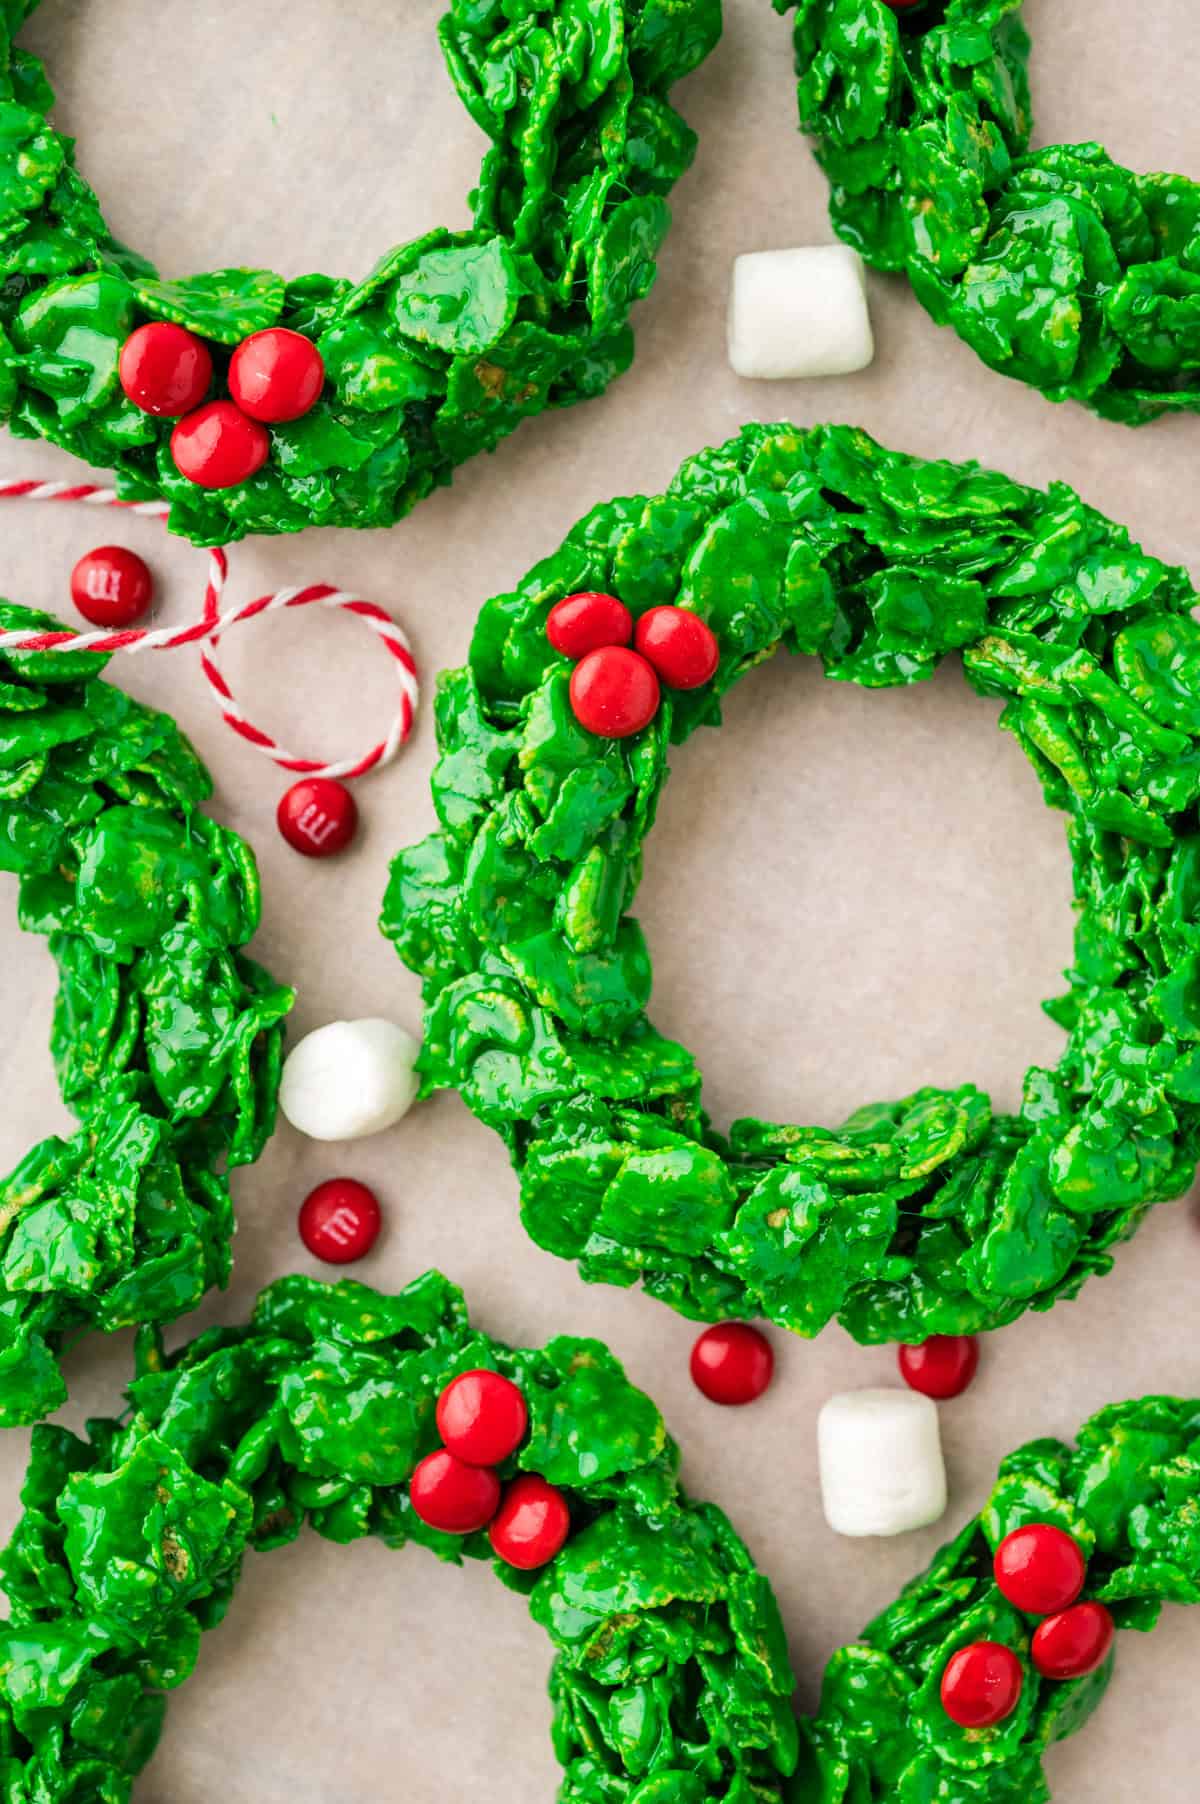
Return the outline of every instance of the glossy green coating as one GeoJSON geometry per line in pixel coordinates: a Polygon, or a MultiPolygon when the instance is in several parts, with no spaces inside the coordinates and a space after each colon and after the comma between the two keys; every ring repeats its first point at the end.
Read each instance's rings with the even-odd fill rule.
{"type": "MultiPolygon", "coordinates": [[[[99,679],[106,659],[83,652],[0,653],[0,869],[18,874],[20,926],[46,936],[60,975],[50,1042],[61,1093],[80,1125],[74,1136],[41,1141],[0,1184],[0,1427],[36,1421],[66,1399],[59,1354],[84,1332],[175,1319],[228,1279],[233,1222],[226,1169],[256,1160],[273,1126],[284,1020],[293,996],[240,951],[258,925],[261,895],[253,853],[242,838],[199,812],[211,780],[175,724],[99,679]]],[[[58,628],[51,617],[0,602],[0,631],[58,628]]]]}
{"type": "Polygon", "coordinates": [[[17,436],[44,438],[115,474],[124,499],[166,498],[172,529],[199,544],[224,544],[251,532],[295,532],[309,525],[372,527],[392,525],[478,451],[488,451],[531,414],[598,395],[633,358],[630,308],[651,289],[670,217],[665,197],[692,160],[696,137],[665,98],[672,83],[702,61],[720,36],[720,0],[454,0],[439,29],[446,64],[465,108],[489,140],[466,232],[437,229],[389,250],[360,283],[314,273],[289,282],[270,271],[234,269],[170,281],[112,236],[95,195],[75,168],[75,145],[46,122],[54,97],[41,63],[12,40],[39,0],[0,0],[0,416],[17,436]],[[118,355],[128,333],[151,318],[176,321],[210,341],[215,367],[213,395],[226,395],[229,352],[248,334],[278,324],[314,338],[326,364],[326,393],[305,417],[270,429],[270,459],[250,481],[219,492],[200,488],[178,472],[168,450],[173,421],[150,417],[127,400],[118,382],[118,355]]]}
{"type": "Polygon", "coordinates": [[[1168,411],[1200,411],[1200,183],[1177,174],[1139,174],[1117,165],[1096,142],[1028,149],[1032,124],[1026,68],[1029,43],[1017,0],[928,0],[899,12],[883,0],[772,0],[781,14],[795,9],[794,38],[801,128],[816,140],[817,155],[832,184],[831,215],[835,231],[877,269],[905,272],[935,322],[952,327],[991,368],[1037,387],[1053,400],[1075,398],[1112,420],[1138,425],[1168,411]]]}
{"type": "Polygon", "coordinates": [[[835,1316],[862,1342],[904,1341],[991,1328],[1075,1294],[1154,1204],[1186,1189],[1200,1154],[1200,653],[1193,587],[1059,483],[1044,494],[977,467],[907,458],[846,427],[753,426],[686,461],[663,496],[623,498],[592,509],[553,554],[481,609],[467,666],[440,678],[433,793],[440,829],[395,858],[380,925],[425,984],[424,1092],[457,1087],[472,1111],[504,1136],[520,1176],[523,1222],[539,1245],[578,1262],[585,1279],[644,1287],[690,1317],[762,1316],[809,1336],[835,1316]],[[864,1106],[837,1129],[744,1119],[718,1134],[704,1115],[695,1060],[650,1024],[651,958],[631,908],[672,742],[720,719],[720,694],[778,649],[820,656],[829,677],[870,687],[915,683],[953,655],[1029,756],[1049,804],[1065,813],[1079,921],[1067,993],[1046,1006],[1068,1037],[1058,1069],[1030,1069],[1019,1113],[1001,1116],[971,1083],[864,1106]],[[569,592],[614,592],[636,614],[662,603],[696,608],[720,641],[721,665],[708,688],[670,696],[642,734],[619,742],[590,736],[568,706],[569,667],[544,634],[548,609],[569,592]]]}
{"type": "Polygon", "coordinates": [[[211,1329],[168,1357],[157,1332],[143,1332],[127,1417],[90,1422],[86,1441],[56,1426],[35,1428],[22,1516],[0,1563],[12,1619],[0,1625],[0,1784],[13,1804],[124,1804],[162,1729],[166,1692],[192,1672],[202,1631],[222,1621],[248,1549],[265,1551],[296,1539],[305,1523],[337,1544],[374,1534],[391,1548],[417,1541],[446,1561],[490,1557],[485,1533],[459,1538],[430,1529],[412,1511],[406,1483],[419,1460],[437,1445],[437,1394],[462,1370],[498,1369],[522,1388],[530,1413],[529,1437],[500,1473],[538,1472],[567,1493],[573,1527],[563,1550],[539,1573],[493,1564],[552,1640],[553,1749],[562,1768],[559,1804],[904,1804],[1037,1804],[1048,1796],[1039,1766],[1046,1744],[1079,1728],[1103,1695],[1113,1663],[1079,1683],[1048,1685],[1031,1669],[1028,1645],[1036,1622],[1007,1606],[991,1580],[990,1552],[1009,1529],[1034,1519],[1059,1522],[1089,1553],[1088,1595],[1106,1600],[1120,1626],[1149,1630],[1163,1601],[1200,1602],[1200,1403],[1153,1397],[1103,1410],[1082,1429],[1077,1449],[1042,1439],[1008,1457],[985,1509],[828,1668],[817,1718],[796,1724],[785,1634],[771,1588],[722,1512],[679,1491],[677,1451],[656,1409],[600,1341],[558,1337],[542,1349],[510,1349],[469,1326],[461,1292],[431,1271],[392,1297],[358,1284],[288,1276],[262,1292],[249,1326],[211,1329]],[[956,1647],[984,1635],[1011,1643],[1027,1667],[1020,1712],[997,1729],[967,1736],[946,1719],[936,1695],[940,1670],[956,1647]]]}

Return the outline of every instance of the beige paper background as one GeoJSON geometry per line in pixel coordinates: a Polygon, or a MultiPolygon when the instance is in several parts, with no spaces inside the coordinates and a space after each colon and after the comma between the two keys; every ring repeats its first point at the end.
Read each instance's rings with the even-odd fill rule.
{"type": "MultiPolygon", "coordinates": [[[[731,700],[726,728],[677,754],[638,910],[656,953],[655,1020],[698,1050],[716,1119],[747,1111],[818,1122],[923,1082],[979,1081],[1010,1106],[1026,1063],[1054,1058],[1060,1036],[1036,1008],[1070,956],[1069,883],[1063,839],[1019,753],[954,674],[914,692],[864,693],[823,684],[814,667],[777,661],[731,700]]],[[[462,659],[477,607],[547,551],[596,498],[663,487],[680,458],[752,418],[849,419],[914,452],[986,460],[1034,483],[1064,477],[1162,554],[1200,568],[1196,418],[1129,434],[996,378],[930,323],[902,284],[871,280],[879,357],[863,376],[806,385],[739,383],[724,363],[722,311],[733,253],[828,239],[824,183],[796,132],[787,27],[763,0],[726,0],[726,40],[677,98],[702,135],[697,165],[681,185],[658,288],[639,313],[639,361],[603,401],[534,423],[392,532],[255,541],[234,551],[234,595],[321,577],[379,598],[411,629],[424,675],[462,659]]],[[[891,1355],[829,1332],[813,1345],[777,1333],[778,1379],[765,1401],[745,1412],[717,1412],[689,1384],[690,1325],[637,1294],[590,1288],[523,1237],[500,1142],[445,1095],[379,1139],[327,1150],[282,1127],[260,1166],[240,1177],[235,1284],[185,1325],[240,1319],[260,1285],[288,1269],[314,1269],[294,1235],[294,1209],[313,1182],[342,1171],[376,1184],[388,1210],[385,1237],[354,1275],[389,1288],[436,1262],[465,1286],[480,1325],[519,1342],[566,1330],[603,1335],[657,1399],[684,1448],[688,1486],[726,1506],[778,1588],[804,1707],[814,1702],[821,1665],[982,1500],[999,1456],[1025,1437],[1070,1430],[1104,1400],[1155,1389],[1196,1392],[1200,1235],[1190,1202],[1162,1210],[1080,1301],[993,1337],[970,1395],[942,1411],[953,1498],[944,1528],[886,1543],[839,1541],[824,1527],[815,1490],[814,1416],[833,1390],[891,1381],[891,1355]]],[[[434,48],[435,0],[258,0],[254,5],[45,0],[26,40],[49,56],[61,111],[118,232],[173,273],[241,261],[361,273],[383,247],[435,223],[464,223],[481,141],[454,99],[434,48]]],[[[334,1549],[312,1538],[267,1560],[251,1557],[229,1620],[206,1640],[196,1675],[172,1702],[164,1744],[136,1792],[142,1804],[445,1804],[467,1798],[511,1804],[553,1796],[543,1637],[485,1569],[445,1570],[416,1550],[334,1549]]],[[[263,864],[265,906],[258,955],[299,989],[295,1034],[336,1016],[383,1012],[417,1026],[417,986],[374,930],[390,852],[430,828],[431,710],[401,761],[359,789],[366,831],[340,864],[308,863],[285,848],[272,825],[280,778],[218,723],[190,654],[113,666],[114,680],[178,717],[216,773],[219,814],[249,836],[263,864]]],[[[1200,171],[1191,71],[1200,46],[1196,0],[1029,0],[1040,140],[1097,137],[1135,166],[1200,171]]],[[[1152,1638],[1124,1637],[1112,1696],[1095,1724],[1048,1762],[1057,1804],[1181,1804],[1195,1796],[1200,1621],[1175,1611],[1152,1638]]],[[[310,617],[250,626],[228,640],[225,668],[254,717],[323,754],[359,746],[388,716],[385,661],[346,620],[310,617]]],[[[198,607],[204,559],[151,524],[13,504],[0,515],[0,593],[63,610],[70,563],[89,546],[117,536],[153,558],[167,620],[189,619],[198,607]]],[[[18,934],[6,877],[0,964],[0,1170],[65,1120],[44,1050],[53,985],[44,947],[18,934]]],[[[88,1341],[72,1360],[70,1422],[113,1409],[130,1360],[124,1337],[88,1341]]],[[[0,1436],[0,1532],[12,1526],[28,1436],[0,1436]]],[[[82,474],[49,448],[3,442],[0,472],[82,474]]]]}

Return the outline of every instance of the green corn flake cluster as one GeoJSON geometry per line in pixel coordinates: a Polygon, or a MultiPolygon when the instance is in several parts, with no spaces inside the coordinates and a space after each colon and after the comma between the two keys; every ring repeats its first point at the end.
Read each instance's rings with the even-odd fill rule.
{"type": "Polygon", "coordinates": [[[877,269],[907,273],[917,297],[939,324],[948,325],[992,368],[1037,387],[1053,400],[1076,398],[1110,419],[1136,425],[1168,411],[1200,411],[1200,184],[1175,174],[1137,174],[1115,163],[1097,142],[1029,149],[1031,119],[1026,67],[1029,44],[1017,0],[931,0],[898,14],[885,0],[773,0],[780,13],[795,10],[794,36],[801,128],[817,141],[817,156],[832,185],[833,228],[877,269]]]}
{"type": "Polygon", "coordinates": [[[523,1220],[532,1237],[595,1281],[635,1284],[696,1319],[758,1314],[810,1336],[836,1316],[859,1341],[884,1342],[992,1328],[1076,1294],[1155,1204],[1185,1191],[1200,1155],[1200,642],[1192,585],[1059,483],[1043,494],[983,469],[893,454],[851,428],[757,425],[685,462],[666,493],[597,505],[553,553],[481,610],[466,667],[442,675],[436,706],[440,756],[431,781],[440,829],[396,858],[380,924],[425,986],[424,1092],[457,1087],[473,1113],[504,1136],[520,1176],[523,1220]],[[1001,722],[1027,753],[1049,804],[1065,814],[1079,925],[1067,993],[1046,1006],[1068,1037],[1058,1068],[1029,1070],[1019,1112],[1000,1115],[971,1083],[863,1106],[836,1130],[747,1119],[718,1134],[702,1109],[700,1074],[689,1051],[650,1023],[651,957],[631,908],[667,767],[668,744],[719,720],[719,695],[780,648],[822,658],[827,676],[869,687],[916,683],[953,655],[980,694],[1004,700],[1001,722]],[[548,609],[570,592],[614,592],[635,614],[664,603],[696,609],[718,636],[721,665],[707,689],[670,695],[643,733],[620,742],[593,737],[575,721],[568,699],[569,666],[545,637],[548,609]]]}
{"type": "MultiPolygon", "coordinates": [[[[60,975],[50,1044],[63,1099],[81,1124],[73,1137],[42,1140],[0,1184],[0,1427],[35,1421],[66,1399],[59,1355],[80,1333],[177,1318],[228,1277],[233,1223],[226,1168],[256,1160],[273,1126],[284,1019],[293,997],[240,951],[258,926],[261,894],[253,853],[243,840],[199,811],[211,788],[207,773],[170,717],[148,710],[98,678],[105,660],[91,653],[0,653],[0,869],[18,874],[20,926],[46,936],[60,975]]],[[[0,631],[58,628],[50,617],[0,602],[0,631]]]]}
{"type": "Polygon", "coordinates": [[[95,195],[76,170],[74,145],[46,121],[55,99],[40,62],[11,41],[39,0],[0,0],[0,417],[17,436],[48,439],[95,465],[113,469],[124,499],[167,498],[172,529],[199,544],[223,544],[251,532],[293,532],[310,525],[372,527],[392,525],[477,452],[488,451],[531,414],[597,396],[632,360],[630,309],[650,289],[670,219],[665,197],[692,160],[696,136],[665,99],[671,84],[703,60],[719,37],[721,0],[455,0],[439,29],[447,66],[467,111],[489,140],[467,232],[438,229],[388,251],[361,283],[315,274],[289,282],[269,271],[233,269],[170,282],[112,236],[95,195]],[[174,320],[210,341],[216,366],[214,394],[225,395],[228,354],[248,333],[284,326],[316,340],[328,371],[325,395],[304,418],[272,428],[270,460],[249,482],[217,492],[198,487],[177,471],[168,447],[174,421],[151,417],[127,400],[118,382],[118,355],[131,330],[151,319],[174,320]]]}
{"type": "Polygon", "coordinates": [[[418,1461],[439,1444],[434,1407],[443,1386],[465,1369],[497,1369],[521,1387],[530,1411],[529,1438],[501,1472],[535,1471],[566,1492],[573,1526],[565,1547],[542,1572],[520,1573],[495,1560],[497,1576],[522,1595],[552,1643],[553,1748],[562,1770],[559,1804],[845,1804],[872,1799],[1036,1804],[1048,1797],[1039,1765],[1046,1744],[1080,1728],[1104,1691],[1112,1666],[1073,1684],[1047,1685],[1028,1662],[1033,1622],[1006,1605],[991,1580],[990,1551],[1009,1529],[1032,1520],[1061,1523],[1089,1554],[1089,1594],[1107,1602],[1121,1627],[1150,1629],[1163,1601],[1200,1601],[1200,1403],[1154,1398],[1105,1409],[1083,1428],[1077,1449],[1039,1440],[1006,1459],[987,1507],[828,1669],[818,1717],[796,1724],[785,1635],[772,1591],[723,1513],[680,1492],[677,1453],[658,1412],[599,1341],[559,1337],[540,1350],[512,1350],[470,1327],[460,1291],[431,1271],[392,1297],[348,1281],[331,1286],[293,1275],[263,1291],[249,1326],[211,1329],[168,1357],[157,1333],[143,1332],[127,1416],[89,1423],[87,1440],[48,1425],[35,1429],[22,1516],[0,1565],[12,1615],[0,1628],[0,1786],[18,1804],[124,1804],[162,1729],[166,1692],[189,1677],[203,1632],[224,1619],[248,1548],[263,1552],[296,1539],[305,1523],[336,1544],[374,1535],[390,1548],[416,1541],[447,1561],[490,1556],[485,1533],[455,1538],[429,1528],[414,1514],[406,1485],[418,1461]],[[1004,1639],[1027,1667],[1021,1710],[998,1729],[964,1735],[942,1712],[936,1686],[946,1659],[967,1640],[1004,1639]]]}

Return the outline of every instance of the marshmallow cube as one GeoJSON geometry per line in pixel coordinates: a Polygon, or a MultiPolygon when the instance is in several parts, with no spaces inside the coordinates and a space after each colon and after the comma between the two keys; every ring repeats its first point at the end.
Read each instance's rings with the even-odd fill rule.
{"type": "Polygon", "coordinates": [[[839,1394],[825,1402],[818,1419],[818,1458],[823,1507],[828,1525],[838,1534],[855,1537],[898,1535],[939,1521],[947,1508],[947,1490],[937,1407],[931,1398],[907,1389],[877,1388],[839,1394]]]}
{"type": "Polygon", "coordinates": [[[301,1132],[319,1141],[341,1141],[365,1137],[391,1127],[409,1110],[419,1088],[415,1068],[420,1044],[405,1030],[382,1018],[330,1022],[301,1039],[284,1060],[278,1102],[288,1121],[301,1132]]]}
{"type": "Polygon", "coordinates": [[[870,365],[875,352],[866,296],[862,258],[848,246],[833,244],[744,254],[734,259],[728,319],[728,355],[733,371],[741,377],[766,380],[832,376],[856,372],[870,365]]]}

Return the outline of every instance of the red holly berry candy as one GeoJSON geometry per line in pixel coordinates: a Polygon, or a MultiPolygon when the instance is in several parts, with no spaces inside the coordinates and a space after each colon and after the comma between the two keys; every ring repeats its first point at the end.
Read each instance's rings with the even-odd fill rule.
{"type": "Polygon", "coordinates": [[[972,1335],[934,1335],[919,1345],[898,1347],[898,1362],[900,1373],[911,1388],[934,1399],[944,1400],[958,1396],[969,1386],[976,1373],[979,1359],[978,1343],[972,1335]]]}
{"type": "Polygon", "coordinates": [[[638,619],[635,634],[635,647],[651,664],[663,682],[672,689],[689,690],[705,685],[717,670],[720,654],[717,639],[705,622],[691,609],[669,605],[653,607],[638,619]]]}
{"type": "Polygon", "coordinates": [[[410,1497],[415,1513],[429,1526],[447,1533],[465,1535],[481,1530],[493,1519],[500,1501],[500,1481],[492,1470],[468,1465],[443,1448],[423,1458],[410,1479],[410,1497]]]}
{"type": "Polygon", "coordinates": [[[209,388],[212,376],[212,356],[203,341],[184,327],[167,321],[154,321],[137,328],[124,343],[119,358],[118,373],[123,392],[141,410],[159,417],[179,417],[199,406],[209,388]]]}
{"type": "Polygon", "coordinates": [[[1017,1654],[1008,1646],[995,1642],[981,1641],[959,1649],[946,1664],[941,1680],[941,1701],[948,1716],[960,1726],[975,1729],[993,1726],[1009,1717],[1016,1708],[1023,1688],[1023,1668],[1017,1654]]]}
{"type": "Polygon", "coordinates": [[[1032,1660],[1037,1671],[1048,1679],[1063,1681],[1080,1678],[1096,1670],[1107,1658],[1114,1639],[1115,1625],[1109,1610],[1100,1602],[1089,1600],[1072,1606],[1063,1612],[1049,1617],[1039,1625],[1032,1639],[1032,1660]]]}
{"type": "Polygon", "coordinates": [[[474,1465],[495,1465],[510,1457],[524,1437],[528,1423],[527,1407],[519,1387],[497,1372],[481,1369],[460,1374],[442,1392],[435,1412],[438,1430],[446,1447],[464,1462],[474,1465]]]}
{"type": "Polygon", "coordinates": [[[576,665],[570,679],[569,692],[572,709],[583,728],[599,736],[620,739],[638,733],[648,725],[658,710],[660,695],[658,679],[652,667],[638,652],[623,646],[607,646],[590,652],[576,665]]]}
{"type": "Polygon", "coordinates": [[[343,1177],[328,1180],[315,1187],[304,1200],[298,1215],[299,1234],[306,1248],[314,1257],[331,1264],[350,1263],[366,1255],[377,1239],[382,1223],[382,1215],[378,1199],[370,1188],[353,1179],[343,1177]]]}
{"type": "Polygon", "coordinates": [[[567,657],[577,661],[593,650],[609,646],[627,646],[633,636],[633,621],[629,610],[614,596],[597,592],[582,592],[564,598],[551,608],[546,624],[546,634],[554,648],[567,657]]]}
{"type": "Polygon", "coordinates": [[[524,1474],[509,1485],[489,1530],[489,1540],[496,1555],[519,1570],[531,1570],[546,1565],[563,1546],[570,1529],[569,1509],[563,1494],[538,1475],[524,1474]]]}
{"type": "Polygon", "coordinates": [[[694,1383],[709,1400],[722,1405],[743,1405],[753,1401],[765,1392],[773,1376],[774,1358],[771,1344],[759,1330],[745,1323],[729,1322],[709,1327],[695,1340],[690,1359],[690,1371],[694,1383]]]}
{"type": "Polygon", "coordinates": [[[1043,1616],[1064,1610],[1080,1596],[1086,1577],[1086,1559],[1077,1542],[1063,1530],[1049,1523],[1033,1523],[1014,1530],[1001,1541],[994,1556],[994,1572],[997,1585],[1005,1598],[1023,1612],[1043,1616]]]}
{"type": "Polygon", "coordinates": [[[238,485],[253,476],[267,460],[270,448],[270,438],[262,425],[246,416],[232,401],[218,400],[202,406],[179,421],[171,436],[171,454],[180,473],[199,486],[210,489],[222,489],[238,485]]]}
{"type": "Polygon", "coordinates": [[[153,580],[149,567],[140,556],[120,546],[107,545],[93,549],[78,560],[71,573],[71,592],[73,603],[84,618],[95,626],[121,628],[131,626],[146,613],[153,599],[153,580]]]}
{"type": "Polygon", "coordinates": [[[326,778],[307,778],[291,786],[280,799],[276,815],[279,831],[293,848],[308,857],[325,858],[340,852],[354,839],[358,824],[357,804],[348,788],[337,780],[326,778]]]}
{"type": "Polygon", "coordinates": [[[297,332],[278,326],[255,333],[238,345],[229,363],[228,384],[232,399],[245,414],[260,422],[277,423],[295,420],[311,410],[323,390],[325,375],[322,357],[312,340],[297,332]]]}

